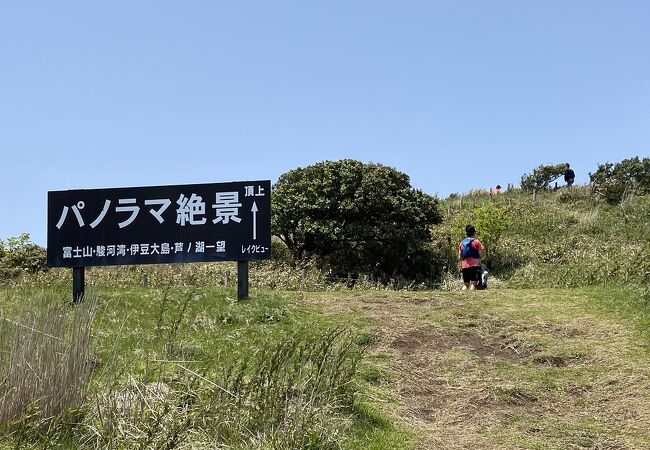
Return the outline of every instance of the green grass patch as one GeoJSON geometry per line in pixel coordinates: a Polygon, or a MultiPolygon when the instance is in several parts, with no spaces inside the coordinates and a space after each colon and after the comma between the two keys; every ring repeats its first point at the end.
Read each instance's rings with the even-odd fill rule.
{"type": "MultiPolygon", "coordinates": [[[[78,399],[46,411],[40,399],[50,397],[47,380],[30,383],[41,388],[5,415],[1,425],[2,443],[23,448],[48,446],[91,448],[172,448],[190,445],[208,448],[335,448],[359,430],[372,434],[374,425],[357,419],[355,402],[358,387],[377,376],[370,367],[360,376],[356,370],[371,337],[294,305],[285,295],[256,291],[248,301],[236,301],[232,288],[133,288],[97,287],[88,290],[86,299],[79,307],[69,304],[67,290],[31,288],[2,291],[2,352],[13,356],[0,364],[0,372],[11,375],[19,365],[10,363],[20,356],[16,342],[27,341],[16,331],[27,329],[38,335],[47,334],[42,346],[51,341],[61,344],[41,357],[43,367],[63,368],[78,361],[70,383],[77,383],[78,399]],[[84,345],[84,358],[75,360],[74,344],[66,334],[72,325],[65,321],[58,331],[48,325],[61,311],[82,309],[92,303],[94,312],[85,324],[92,325],[91,339],[84,345]]],[[[14,376],[4,377],[0,392],[12,392],[14,376]]],[[[393,432],[377,425],[378,434],[389,435],[393,432]]]]}

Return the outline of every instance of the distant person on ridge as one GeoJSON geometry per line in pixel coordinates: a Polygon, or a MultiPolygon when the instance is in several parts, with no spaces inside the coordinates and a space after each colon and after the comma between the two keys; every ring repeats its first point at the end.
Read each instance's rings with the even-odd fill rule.
{"type": "Polygon", "coordinates": [[[468,224],[465,229],[467,237],[460,242],[458,252],[461,264],[464,285],[462,290],[476,290],[477,284],[481,276],[481,263],[480,259],[484,251],[484,246],[479,240],[475,238],[476,231],[473,225],[468,224]]]}
{"type": "Polygon", "coordinates": [[[564,179],[568,187],[571,187],[574,183],[575,179],[575,175],[574,171],[570,168],[570,164],[566,162],[566,169],[564,175],[564,179]]]}

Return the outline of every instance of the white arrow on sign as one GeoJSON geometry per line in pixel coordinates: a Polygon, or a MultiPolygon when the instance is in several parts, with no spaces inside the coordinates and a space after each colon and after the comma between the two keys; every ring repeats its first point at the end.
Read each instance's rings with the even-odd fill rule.
{"type": "Polygon", "coordinates": [[[258,210],[258,209],[254,200],[251,211],[253,216],[253,240],[256,240],[256,214],[258,210]]]}

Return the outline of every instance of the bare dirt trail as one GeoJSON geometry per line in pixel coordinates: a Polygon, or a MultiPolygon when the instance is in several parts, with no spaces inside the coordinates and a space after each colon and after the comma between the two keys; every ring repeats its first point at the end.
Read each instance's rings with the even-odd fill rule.
{"type": "Polygon", "coordinates": [[[365,293],[361,295],[321,294],[305,297],[302,302],[319,307],[327,314],[347,316],[377,336],[370,355],[383,356],[385,374],[379,384],[396,398],[397,410],[387,412],[417,432],[417,449],[650,449],[650,358],[630,326],[592,312],[585,294],[501,290],[477,293],[365,293]]]}

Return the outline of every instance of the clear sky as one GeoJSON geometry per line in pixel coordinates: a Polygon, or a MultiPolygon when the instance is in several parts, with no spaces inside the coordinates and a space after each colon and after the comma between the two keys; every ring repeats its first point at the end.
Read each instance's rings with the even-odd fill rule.
{"type": "Polygon", "coordinates": [[[1,1],[0,5],[0,240],[27,231],[38,244],[46,244],[47,190],[215,182],[277,178],[286,171],[321,161],[348,158],[390,165],[410,175],[413,186],[445,198],[449,193],[519,182],[521,175],[541,164],[570,162],[582,184],[599,163],[650,154],[650,1],[587,0],[363,1],[117,1],[1,1]]]}

